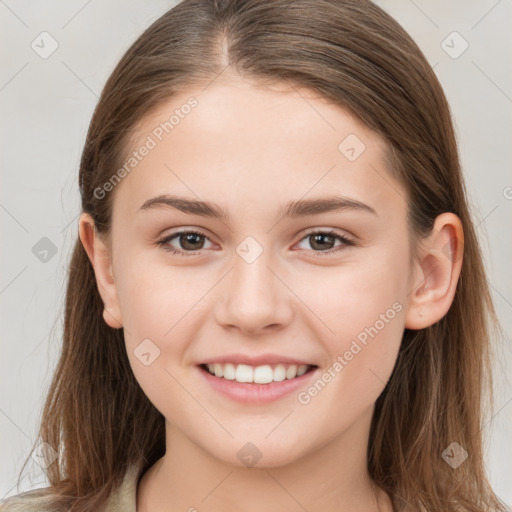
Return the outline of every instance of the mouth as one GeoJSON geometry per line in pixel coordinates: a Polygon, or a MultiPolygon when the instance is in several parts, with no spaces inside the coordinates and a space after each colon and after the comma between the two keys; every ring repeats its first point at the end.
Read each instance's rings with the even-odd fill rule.
{"type": "Polygon", "coordinates": [[[245,364],[221,363],[216,363],[212,364],[203,364],[199,365],[201,369],[216,377],[241,383],[256,384],[268,384],[274,382],[280,382],[295,379],[314,370],[318,366],[314,365],[278,364],[269,364],[257,366],[253,366],[245,364]]]}
{"type": "Polygon", "coordinates": [[[206,385],[216,393],[224,397],[246,405],[260,405],[267,404],[291,394],[312,381],[320,373],[320,367],[316,365],[307,363],[308,359],[300,359],[283,354],[275,354],[269,353],[256,355],[239,354],[226,354],[213,359],[206,360],[196,366],[206,385]]]}

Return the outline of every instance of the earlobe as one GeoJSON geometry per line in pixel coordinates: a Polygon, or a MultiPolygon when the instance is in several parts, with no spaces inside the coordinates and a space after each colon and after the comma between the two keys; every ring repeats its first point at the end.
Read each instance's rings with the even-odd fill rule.
{"type": "Polygon", "coordinates": [[[434,324],[446,315],[453,301],[462,265],[463,253],[463,230],[461,220],[453,213],[443,213],[437,217],[430,235],[422,241],[418,250],[419,255],[413,269],[414,285],[408,297],[405,321],[405,327],[412,330],[422,329],[434,324]]]}
{"type": "Polygon", "coordinates": [[[94,221],[88,213],[83,212],[80,216],[79,223],[79,235],[81,241],[94,269],[97,284],[99,292],[104,304],[103,316],[106,323],[113,328],[120,328],[123,326],[121,313],[116,288],[112,271],[112,264],[109,249],[103,239],[98,234],[95,228],[94,221]]]}

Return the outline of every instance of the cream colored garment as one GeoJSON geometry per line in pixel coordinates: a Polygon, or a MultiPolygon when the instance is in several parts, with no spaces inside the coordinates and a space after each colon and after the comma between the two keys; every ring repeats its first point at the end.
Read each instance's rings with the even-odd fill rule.
{"type": "MultiPolygon", "coordinates": [[[[105,512],[136,512],[136,494],[138,479],[139,468],[133,464],[126,472],[121,485],[109,498],[105,512]]],[[[6,498],[4,501],[0,502],[0,512],[53,512],[45,504],[45,500],[36,489],[28,492],[6,498]]]]}
{"type": "Polygon", "coordinates": [[[139,467],[132,465],[126,473],[121,486],[118,488],[117,492],[111,495],[105,512],[136,512],[136,490],[138,481],[137,479],[139,467]]]}

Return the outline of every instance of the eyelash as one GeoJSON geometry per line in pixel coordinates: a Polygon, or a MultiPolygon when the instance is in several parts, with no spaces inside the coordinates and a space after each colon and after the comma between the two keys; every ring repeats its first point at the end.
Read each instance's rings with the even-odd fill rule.
{"type": "MultiPolygon", "coordinates": [[[[332,230],[320,230],[308,232],[300,241],[301,241],[311,236],[320,234],[323,235],[333,236],[337,240],[343,243],[336,248],[324,251],[313,250],[313,254],[316,256],[322,256],[326,254],[331,254],[339,252],[347,247],[356,245],[355,241],[339,234],[332,230]]],[[[172,252],[173,255],[188,256],[192,256],[200,254],[200,252],[183,251],[172,248],[168,244],[171,240],[180,236],[181,235],[193,234],[207,238],[204,234],[198,231],[190,230],[180,231],[167,236],[160,239],[155,243],[166,252],[172,252]]]]}

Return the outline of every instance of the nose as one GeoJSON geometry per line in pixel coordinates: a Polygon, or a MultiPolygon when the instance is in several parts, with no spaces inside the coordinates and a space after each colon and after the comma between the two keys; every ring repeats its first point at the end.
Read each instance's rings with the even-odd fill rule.
{"type": "Polygon", "coordinates": [[[216,310],[217,322],[224,327],[232,329],[237,328],[246,333],[255,334],[261,332],[281,329],[290,322],[293,314],[292,299],[293,295],[283,282],[275,263],[265,250],[255,261],[250,262],[246,261],[236,253],[234,256],[232,269],[223,281],[223,285],[219,292],[216,310]]]}

